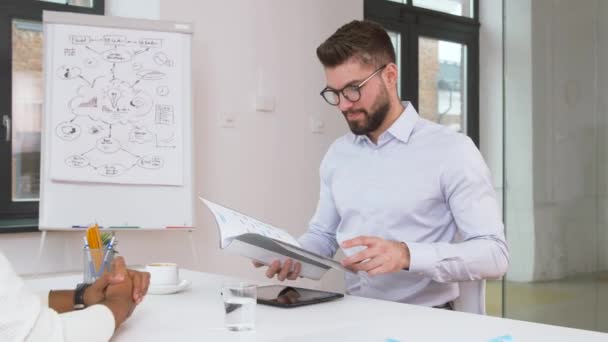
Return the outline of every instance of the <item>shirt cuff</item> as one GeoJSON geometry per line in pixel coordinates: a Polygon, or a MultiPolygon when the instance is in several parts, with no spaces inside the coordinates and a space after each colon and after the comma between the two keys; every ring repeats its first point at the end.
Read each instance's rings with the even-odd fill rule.
{"type": "Polygon", "coordinates": [[[64,333],[65,341],[91,341],[91,337],[96,341],[108,341],[113,335],[115,328],[115,319],[110,309],[104,305],[97,304],[82,310],[73,311],[66,313],[60,315],[64,323],[64,333]]]}
{"type": "Polygon", "coordinates": [[[432,244],[428,243],[405,242],[408,247],[410,255],[410,262],[409,271],[423,275],[429,276],[433,273],[436,266],[440,259],[436,249],[432,244]]]}
{"type": "Polygon", "coordinates": [[[40,301],[41,308],[46,308],[50,307],[48,305],[49,301],[50,291],[46,291],[46,292],[37,293],[38,296],[40,301]]]}

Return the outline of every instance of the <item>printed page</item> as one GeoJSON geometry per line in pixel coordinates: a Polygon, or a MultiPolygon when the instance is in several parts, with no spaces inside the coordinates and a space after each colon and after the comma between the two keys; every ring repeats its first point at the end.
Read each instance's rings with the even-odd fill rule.
{"type": "Polygon", "coordinates": [[[50,48],[44,51],[49,54],[46,76],[49,80],[53,95],[49,99],[48,127],[44,130],[49,137],[51,156],[50,161],[50,177],[54,180],[80,182],[163,185],[184,185],[183,170],[185,152],[183,127],[184,103],[182,95],[184,91],[183,70],[184,57],[180,54],[183,34],[179,33],[58,24],[54,28],[54,39],[50,48]]]}
{"type": "Polygon", "coordinates": [[[220,234],[220,247],[225,248],[232,240],[236,236],[247,233],[254,233],[290,244],[299,247],[301,247],[295,238],[285,231],[228,208],[222,206],[207,200],[201,197],[199,197],[204,204],[208,207],[215,217],[220,234]]]}

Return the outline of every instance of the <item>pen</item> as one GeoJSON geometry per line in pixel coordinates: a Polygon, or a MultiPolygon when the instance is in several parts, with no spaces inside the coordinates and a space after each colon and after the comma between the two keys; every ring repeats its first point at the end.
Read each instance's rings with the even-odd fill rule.
{"type": "Polygon", "coordinates": [[[110,226],[109,228],[111,229],[124,228],[141,228],[138,226],[110,226]]]}
{"type": "MultiPolygon", "coordinates": [[[[88,228],[88,226],[74,225],[72,225],[71,228],[88,228]]],[[[102,226],[98,226],[99,229],[100,227],[100,229],[104,227],[102,226]]]]}
{"type": "Polygon", "coordinates": [[[113,250],[113,245],[115,241],[115,236],[113,236],[110,241],[106,249],[103,259],[102,263],[102,267],[100,269],[99,275],[100,277],[103,273],[104,268],[105,269],[110,270],[110,268],[108,264],[108,258],[110,254],[113,250]]]}
{"type": "Polygon", "coordinates": [[[83,237],[84,244],[84,248],[87,259],[87,263],[89,267],[89,271],[91,275],[91,277],[95,276],[96,273],[95,270],[91,257],[90,250],[88,243],[88,241],[86,237],[83,237]]]}

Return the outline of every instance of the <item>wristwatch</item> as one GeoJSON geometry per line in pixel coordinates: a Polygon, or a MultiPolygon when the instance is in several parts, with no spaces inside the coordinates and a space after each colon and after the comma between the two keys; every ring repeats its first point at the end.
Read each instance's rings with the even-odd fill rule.
{"type": "Polygon", "coordinates": [[[85,290],[92,284],[84,283],[79,283],[76,288],[74,294],[74,303],[73,308],[76,310],[85,309],[86,305],[84,301],[84,296],[85,290]]]}

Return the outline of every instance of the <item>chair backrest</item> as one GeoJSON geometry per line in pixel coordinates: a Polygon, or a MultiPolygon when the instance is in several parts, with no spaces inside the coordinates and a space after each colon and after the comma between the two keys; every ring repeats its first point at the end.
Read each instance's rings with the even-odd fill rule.
{"type": "Polygon", "coordinates": [[[458,282],[460,295],[454,302],[454,308],[456,311],[480,314],[484,315],[486,314],[485,305],[485,280],[480,280],[476,281],[458,282]]]}

